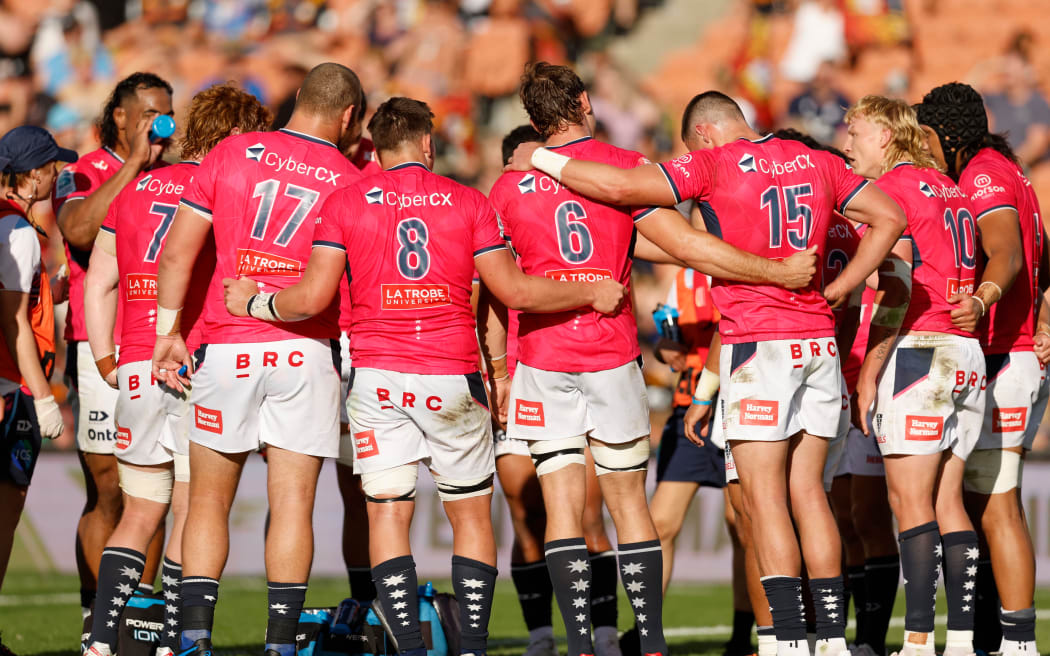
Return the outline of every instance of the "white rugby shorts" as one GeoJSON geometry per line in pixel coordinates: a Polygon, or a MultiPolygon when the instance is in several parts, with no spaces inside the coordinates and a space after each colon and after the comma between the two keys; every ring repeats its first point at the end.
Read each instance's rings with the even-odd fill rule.
{"type": "Polygon", "coordinates": [[[724,400],[724,432],[726,440],[778,441],[787,439],[800,431],[831,440],[839,434],[842,400],[842,379],[834,336],[815,339],[774,340],[723,345],[720,356],[720,398],[724,400]]]}
{"type": "Polygon", "coordinates": [[[117,432],[115,454],[120,461],[136,465],[155,465],[173,461],[173,453],[188,455],[188,440],[189,402],[186,396],[152,380],[152,361],[144,360],[119,366],[117,371],[119,391],[116,409],[116,420],[117,432]]]}
{"type": "Polygon", "coordinates": [[[335,340],[300,339],[244,344],[205,344],[196,352],[198,370],[192,376],[190,440],[218,452],[237,453],[255,450],[266,444],[306,455],[332,457],[339,456],[339,411],[340,378],[336,364],[338,345],[335,340]]]}
{"type": "Polygon", "coordinates": [[[74,360],[73,367],[67,366],[66,384],[69,388],[69,398],[73,414],[77,448],[84,453],[113,454],[116,449],[117,430],[114,415],[117,402],[118,391],[110,387],[99,373],[87,340],[71,343],[66,356],[74,360]]]}
{"type": "Polygon", "coordinates": [[[512,439],[531,441],[561,439],[583,435],[610,444],[630,443],[651,434],[647,393],[639,361],[633,360],[614,369],[592,372],[554,372],[531,367],[519,362],[516,367],[511,387],[507,434],[512,439]]]}
{"type": "Polygon", "coordinates": [[[1045,367],[1041,365],[1033,351],[1018,351],[1009,353],[985,355],[987,376],[986,407],[982,430],[974,450],[999,449],[1022,446],[1026,451],[1031,449],[1039,424],[1046,409],[1050,388],[1045,367]]]}
{"type": "MultiPolygon", "coordinates": [[[[340,356],[340,401],[339,405],[340,417],[340,425],[349,425],[348,404],[348,397],[352,370],[349,345],[349,336],[347,332],[342,331],[339,338],[340,356]]],[[[352,467],[354,450],[351,436],[348,432],[340,434],[339,449],[339,454],[336,462],[341,465],[352,467]]]]}
{"type": "Polygon", "coordinates": [[[965,460],[977,442],[983,421],[986,383],[984,357],[977,339],[947,334],[932,335],[907,335],[898,337],[877,384],[873,425],[882,455],[928,455],[951,449],[955,455],[965,460]]]}
{"type": "Polygon", "coordinates": [[[485,385],[479,372],[463,375],[414,374],[367,368],[354,368],[349,402],[350,423],[355,453],[354,470],[357,474],[372,473],[419,461],[437,475],[451,479],[466,480],[486,476],[495,472],[492,428],[485,385]]]}
{"type": "Polygon", "coordinates": [[[531,457],[527,442],[519,439],[512,439],[508,437],[504,429],[500,428],[493,431],[494,443],[494,452],[497,459],[504,455],[518,455],[531,457]]]}

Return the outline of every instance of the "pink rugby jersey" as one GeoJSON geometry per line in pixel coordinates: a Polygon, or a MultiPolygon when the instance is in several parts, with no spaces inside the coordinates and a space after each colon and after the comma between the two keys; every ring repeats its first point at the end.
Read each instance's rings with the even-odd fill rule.
{"type": "Polygon", "coordinates": [[[206,156],[185,191],[180,203],[213,222],[217,264],[205,299],[201,339],[203,343],[254,343],[303,338],[338,338],[338,299],[310,321],[279,323],[263,322],[251,317],[232,317],[225,308],[222,278],[248,277],[260,283],[262,291],[273,292],[295,284],[301,277],[309,258],[317,213],[330,194],[358,177],[358,171],[332,143],[308,135],[284,129],[274,132],[247,133],[226,138],[206,156]]]}
{"type": "MultiPolygon", "coordinates": [[[[351,161],[354,166],[359,170],[362,178],[383,171],[379,164],[376,150],[372,141],[368,139],[362,139],[357,151],[351,161]]],[[[341,331],[348,332],[350,325],[350,307],[348,279],[344,276],[340,281],[339,298],[339,327],[341,331]]]]}
{"type": "Polygon", "coordinates": [[[1039,268],[1043,247],[1043,230],[1038,199],[1020,167],[993,149],[985,148],[978,152],[960,175],[959,187],[970,198],[978,225],[984,216],[1001,209],[1014,209],[1018,216],[1024,262],[1014,282],[999,301],[992,306],[979,328],[979,335],[985,352],[991,354],[1032,350],[1038,310],[1036,306],[1041,295],[1038,286],[1039,268]]]}
{"type": "MultiPolygon", "coordinates": [[[[776,139],[771,135],[757,140],[740,139],[719,148],[693,152],[660,165],[678,201],[691,197],[699,201],[708,231],[740,249],[772,259],[782,259],[811,246],[817,246],[818,256],[826,259],[826,243],[829,225],[836,210],[841,213],[867,182],[855,174],[837,157],[825,152],[812,150],[796,141],[776,139]]],[[[821,281],[815,278],[808,287],[791,291],[775,286],[716,280],[711,290],[722,317],[718,327],[725,343],[825,337],[834,335],[833,316],[821,292],[821,281]]]]}
{"type": "Polygon", "coordinates": [[[351,300],[350,347],[353,366],[416,374],[468,374],[478,371],[479,357],[475,319],[470,303],[476,258],[505,247],[495,214],[483,194],[430,171],[422,164],[409,161],[335,192],[326,202],[318,215],[313,247],[337,249],[346,253],[351,300]]]}
{"type": "MultiPolygon", "coordinates": [[[[504,173],[493,186],[490,197],[500,217],[505,234],[519,258],[519,264],[525,273],[564,281],[594,281],[610,277],[629,287],[632,262],[630,256],[635,221],[649,214],[654,208],[625,209],[601,203],[572,192],[548,175],[533,171],[504,173]]],[[[519,316],[517,348],[518,361],[535,368],[551,371],[580,372],[609,370],[621,366],[640,355],[634,313],[629,295],[617,315],[602,315],[588,307],[551,314],[523,313],[519,316]]],[[[624,168],[632,168],[648,161],[639,153],[622,149],[586,137],[549,149],[574,158],[601,162],[624,168]]]]}
{"type": "MultiPolygon", "coordinates": [[[[120,192],[111,205],[101,229],[114,235],[119,275],[119,306],[123,314],[119,327],[122,337],[119,359],[120,365],[151,359],[156,335],[157,274],[159,257],[185,188],[197,168],[196,162],[183,162],[142,174],[120,192]]],[[[204,299],[204,294],[214,268],[214,246],[210,238],[196,260],[181,320],[183,335],[191,352],[199,345],[200,326],[198,322],[204,299]]]]}
{"type": "Polygon", "coordinates": [[[976,226],[971,204],[962,190],[947,176],[931,168],[918,168],[909,162],[901,162],[879,178],[876,184],[900,205],[906,214],[908,226],[902,238],[911,240],[913,250],[911,299],[900,330],[902,335],[912,331],[924,331],[973,337],[973,333],[961,330],[951,323],[950,313],[956,306],[949,304],[947,299],[958,293],[973,294],[976,274],[978,250],[976,226]]]}

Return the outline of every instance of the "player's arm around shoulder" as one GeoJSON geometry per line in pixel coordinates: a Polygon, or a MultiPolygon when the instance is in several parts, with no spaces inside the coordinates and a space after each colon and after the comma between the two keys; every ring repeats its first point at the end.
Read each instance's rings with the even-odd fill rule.
{"type": "Polygon", "coordinates": [[[101,377],[113,388],[117,387],[115,347],[113,336],[117,313],[119,272],[116,250],[115,234],[103,226],[96,237],[85,280],[84,300],[85,324],[90,348],[101,377]]]}
{"type": "Polygon", "coordinates": [[[885,259],[907,227],[907,218],[904,211],[898,203],[874,184],[867,184],[856,193],[842,209],[843,216],[856,223],[863,223],[869,226],[858,245],[856,254],[838,277],[825,288],[824,294],[830,303],[835,304],[860,285],[885,259]]]}

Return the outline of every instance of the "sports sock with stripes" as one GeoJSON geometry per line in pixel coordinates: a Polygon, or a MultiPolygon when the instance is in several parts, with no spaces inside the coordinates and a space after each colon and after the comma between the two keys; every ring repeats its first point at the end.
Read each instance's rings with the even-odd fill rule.
{"type": "Polygon", "coordinates": [[[843,578],[839,576],[835,577],[809,579],[809,587],[813,602],[817,644],[816,653],[824,653],[835,654],[847,652],[845,634],[847,609],[843,578]]]}
{"type": "Polygon", "coordinates": [[[129,548],[117,547],[104,548],[100,562],[98,578],[98,589],[92,621],[92,641],[107,644],[115,651],[122,611],[125,605],[134,592],[140,581],[145,562],[144,554],[129,548]]]}
{"type": "Polygon", "coordinates": [[[1031,652],[1032,656],[1036,655],[1035,646],[1036,635],[1035,630],[1036,615],[1034,606],[1020,610],[1010,611],[1001,608],[999,615],[1002,628],[1004,645],[1000,652],[1021,651],[1017,646],[1004,644],[1008,642],[1026,644],[1030,644],[1031,648],[1027,650],[1031,652]]]}
{"type": "Polygon", "coordinates": [[[621,577],[625,588],[628,600],[634,612],[639,635],[640,651],[643,656],[668,653],[662,625],[662,566],[662,550],[659,539],[641,542],[618,544],[618,554],[621,577]]]}
{"type": "Polygon", "coordinates": [[[544,548],[545,556],[553,588],[566,628],[567,647],[566,656],[594,655],[590,632],[590,590],[592,582],[592,574],[585,540],[581,537],[556,540],[545,543],[544,548]]]}
{"type": "Polygon", "coordinates": [[[307,582],[276,582],[268,581],[268,618],[264,651],[273,651],[283,656],[296,656],[296,636],[300,615],[305,601],[307,582]]]}
{"type": "Polygon", "coordinates": [[[515,587],[526,627],[530,631],[552,625],[552,608],[553,588],[545,559],[531,563],[511,564],[511,577],[515,587]]]}
{"type": "Polygon", "coordinates": [[[181,588],[182,566],[166,557],[162,561],[162,592],[165,602],[164,627],[159,644],[162,647],[168,647],[175,651],[179,651],[179,636],[181,629],[180,613],[181,609],[181,599],[180,592],[181,588]]]}
{"type": "Polygon", "coordinates": [[[452,571],[453,585],[459,607],[461,633],[460,646],[461,653],[482,655],[487,652],[488,625],[491,612],[497,573],[497,569],[485,563],[457,555],[452,556],[452,571]]]}
{"type": "Polygon", "coordinates": [[[211,639],[212,630],[219,586],[219,581],[210,577],[194,576],[184,576],[181,583],[182,606],[182,631],[180,639],[180,650],[184,651],[191,648],[200,639],[211,639]]]}
{"type": "Polygon", "coordinates": [[[372,570],[377,592],[376,600],[381,603],[381,607],[397,643],[399,653],[421,653],[425,648],[419,622],[418,581],[414,560],[410,554],[390,559],[374,566],[372,570]]]}
{"type": "Polygon", "coordinates": [[[941,548],[937,522],[933,521],[900,532],[898,538],[906,601],[905,632],[924,633],[928,634],[934,631],[935,608],[941,548]]]}
{"type": "Polygon", "coordinates": [[[778,644],[778,653],[794,652],[800,644],[806,644],[806,627],[801,582],[801,577],[785,576],[768,576],[762,578],[762,583],[771,611],[774,629],[778,644]]]}

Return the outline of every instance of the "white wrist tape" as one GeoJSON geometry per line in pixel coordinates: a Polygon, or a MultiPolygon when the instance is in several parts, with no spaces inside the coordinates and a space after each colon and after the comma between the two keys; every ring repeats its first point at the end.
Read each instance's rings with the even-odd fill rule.
{"type": "Polygon", "coordinates": [[[175,326],[182,308],[174,309],[165,308],[159,305],[157,306],[156,329],[157,336],[164,336],[171,335],[174,331],[175,326]]]}
{"type": "Polygon", "coordinates": [[[264,321],[273,322],[279,322],[284,321],[277,312],[275,306],[275,302],[276,292],[264,292],[251,296],[247,304],[247,313],[251,316],[264,321]]]}
{"type": "Polygon", "coordinates": [[[710,401],[719,390],[720,380],[719,374],[713,372],[705,367],[702,371],[697,384],[694,394],[694,399],[702,401],[710,401]]]}
{"type": "Polygon", "coordinates": [[[1002,288],[996,283],[992,281],[983,281],[978,287],[976,291],[978,291],[987,285],[994,287],[998,294],[995,298],[995,300],[991,300],[988,304],[993,304],[1002,298],[1003,294],[1002,288]]]}
{"type": "Polygon", "coordinates": [[[535,150],[531,157],[531,163],[533,167],[546,173],[553,177],[560,182],[562,170],[571,158],[542,147],[535,150]]]}

